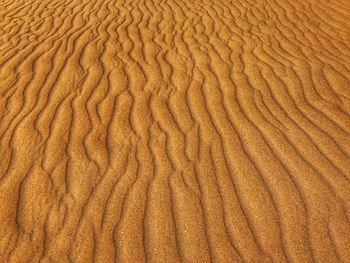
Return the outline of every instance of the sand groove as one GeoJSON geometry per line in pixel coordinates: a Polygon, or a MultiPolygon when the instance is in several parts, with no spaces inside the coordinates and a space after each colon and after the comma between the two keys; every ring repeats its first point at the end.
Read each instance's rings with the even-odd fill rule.
{"type": "Polygon", "coordinates": [[[42,0],[16,1],[0,0],[0,262],[260,262],[350,262],[350,21],[350,5],[346,0],[328,1],[246,0],[242,1],[126,0],[42,0]]]}

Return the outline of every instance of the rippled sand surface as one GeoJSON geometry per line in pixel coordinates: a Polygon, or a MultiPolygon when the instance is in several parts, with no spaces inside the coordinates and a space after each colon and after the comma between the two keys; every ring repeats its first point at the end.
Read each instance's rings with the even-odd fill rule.
{"type": "Polygon", "coordinates": [[[39,0],[0,0],[0,262],[108,262],[134,263],[151,262],[169,263],[236,262],[267,263],[350,262],[350,2],[346,0],[39,0]]]}

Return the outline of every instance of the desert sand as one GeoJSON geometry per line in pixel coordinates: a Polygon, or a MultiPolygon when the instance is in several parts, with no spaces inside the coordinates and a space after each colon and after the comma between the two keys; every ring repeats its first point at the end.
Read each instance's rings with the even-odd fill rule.
{"type": "Polygon", "coordinates": [[[107,262],[135,263],[150,262],[170,263],[175,262],[246,262],[267,263],[350,262],[350,1],[343,0],[80,0],[0,0],[0,262],[107,262]]]}

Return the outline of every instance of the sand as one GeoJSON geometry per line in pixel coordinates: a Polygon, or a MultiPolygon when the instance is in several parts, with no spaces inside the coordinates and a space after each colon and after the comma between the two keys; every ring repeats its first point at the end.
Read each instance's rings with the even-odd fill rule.
{"type": "Polygon", "coordinates": [[[297,262],[350,262],[350,3],[346,0],[236,0],[0,0],[0,262],[136,262],[189,262],[297,262]]]}

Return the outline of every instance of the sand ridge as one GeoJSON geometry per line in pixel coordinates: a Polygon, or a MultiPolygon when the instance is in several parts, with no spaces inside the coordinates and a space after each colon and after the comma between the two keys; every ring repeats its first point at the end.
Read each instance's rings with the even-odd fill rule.
{"type": "Polygon", "coordinates": [[[0,0],[0,262],[258,262],[350,262],[350,21],[350,5],[346,0],[316,1],[259,0],[230,1],[224,0],[114,0],[0,0]]]}

